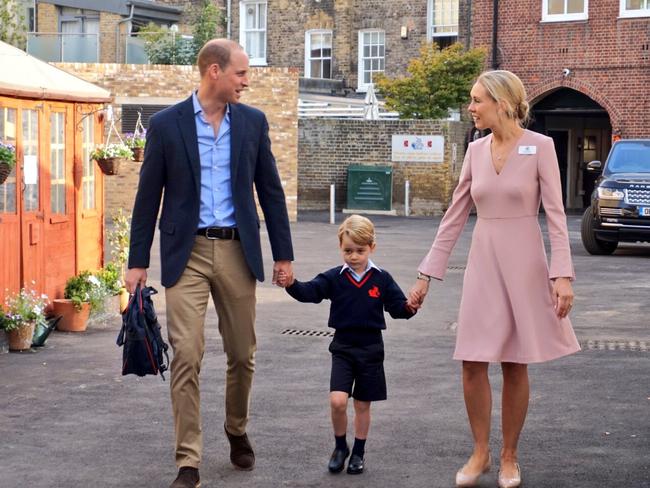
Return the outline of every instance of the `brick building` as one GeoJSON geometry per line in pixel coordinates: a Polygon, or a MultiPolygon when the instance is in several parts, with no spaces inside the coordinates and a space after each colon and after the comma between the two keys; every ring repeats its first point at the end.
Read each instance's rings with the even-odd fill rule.
{"type": "Polygon", "coordinates": [[[647,95],[650,91],[650,0],[552,0],[509,2],[496,2],[498,14],[494,16],[494,0],[461,0],[461,7],[471,3],[471,23],[460,25],[461,36],[470,40],[472,47],[487,47],[490,67],[511,70],[519,75],[526,86],[534,118],[531,129],[548,134],[556,141],[566,208],[582,208],[587,203],[594,185],[593,176],[585,171],[585,164],[593,160],[605,160],[613,137],[632,138],[650,138],[649,118],[650,104],[647,95]]]}
{"type": "MultiPolygon", "coordinates": [[[[224,5],[231,3],[231,13],[228,28],[231,37],[241,43],[250,55],[252,64],[286,67],[298,67],[301,71],[301,90],[320,91],[326,93],[365,92],[374,72],[384,72],[390,76],[404,73],[409,60],[418,55],[420,46],[427,40],[433,38],[442,46],[457,41],[459,19],[458,0],[299,0],[249,0],[233,1],[221,0],[224,5]]],[[[461,21],[467,20],[461,15],[461,21]]]]}
{"type": "Polygon", "coordinates": [[[170,29],[168,36],[179,36],[190,31],[184,16],[184,8],[177,6],[181,4],[185,7],[195,4],[197,0],[189,2],[173,2],[165,0],[154,1],[146,0],[44,0],[32,1],[20,0],[22,8],[28,21],[27,52],[43,60],[50,62],[123,63],[147,63],[147,58],[143,47],[144,41],[136,36],[140,27],[152,23],[170,29]]]}

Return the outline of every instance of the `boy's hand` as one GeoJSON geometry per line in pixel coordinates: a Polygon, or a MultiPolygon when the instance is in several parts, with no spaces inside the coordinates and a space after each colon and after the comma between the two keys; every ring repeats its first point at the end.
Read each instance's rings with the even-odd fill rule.
{"type": "Polygon", "coordinates": [[[409,292],[408,301],[408,306],[418,309],[421,307],[428,292],[429,286],[429,282],[422,280],[416,280],[416,282],[409,292]]]}

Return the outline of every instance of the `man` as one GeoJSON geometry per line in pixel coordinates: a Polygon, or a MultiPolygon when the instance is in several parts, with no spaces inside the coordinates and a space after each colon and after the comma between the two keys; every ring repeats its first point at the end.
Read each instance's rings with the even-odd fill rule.
{"type": "Polygon", "coordinates": [[[126,286],[132,293],[138,284],[145,285],[156,220],[163,191],[164,195],[159,225],[160,233],[162,284],[165,288],[168,336],[174,352],[171,368],[171,392],[176,438],[176,463],[180,472],[170,488],[194,488],[200,485],[198,469],[202,452],[199,375],[204,348],[204,321],[209,295],[213,298],[227,360],[225,433],[230,443],[230,460],[237,469],[253,469],[255,456],[246,432],[256,344],[254,325],[256,280],[264,280],[259,230],[259,221],[253,194],[254,185],[265,217],[274,259],[273,283],[281,271],[292,276],[293,253],[285,197],[270,146],[267,120],[261,111],[239,103],[240,95],[248,86],[248,56],[236,42],[216,38],[206,43],[199,53],[197,61],[201,77],[199,87],[188,99],[153,116],[150,121],[144,159],[132,217],[129,268],[126,277],[126,286]]]}

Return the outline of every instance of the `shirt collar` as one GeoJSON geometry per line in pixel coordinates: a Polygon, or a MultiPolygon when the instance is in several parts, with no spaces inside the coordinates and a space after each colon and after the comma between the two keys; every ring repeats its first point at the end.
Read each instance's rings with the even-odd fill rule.
{"type": "MultiPolygon", "coordinates": [[[[203,110],[201,106],[197,95],[197,91],[193,91],[192,94],[193,109],[195,115],[199,114],[203,114],[203,110]]],[[[226,118],[229,119],[230,115],[230,103],[226,104],[226,118]]]]}
{"type": "MultiPolygon", "coordinates": [[[[381,272],[381,270],[373,261],[369,259],[368,262],[366,269],[360,274],[362,275],[366,273],[372,268],[373,268],[381,272]]],[[[340,272],[340,274],[341,274],[348,269],[352,272],[354,272],[351,267],[348,266],[347,263],[344,263],[340,272]]]]}

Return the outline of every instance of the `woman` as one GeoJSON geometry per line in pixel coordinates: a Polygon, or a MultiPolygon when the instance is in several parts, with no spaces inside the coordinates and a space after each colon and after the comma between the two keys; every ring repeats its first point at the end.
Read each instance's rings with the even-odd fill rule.
{"type": "Polygon", "coordinates": [[[546,361],[576,352],[580,349],[568,317],[573,301],[571,282],[574,278],[557,160],[552,139],[524,129],[528,114],[525,90],[520,79],[509,71],[490,71],[482,74],[472,88],[469,110],[475,125],[480,130],[491,129],[491,134],[470,144],[467,150],[459,182],[430,251],[418,268],[418,278],[409,296],[411,304],[421,304],[428,291],[430,278],[443,279],[450,254],[474,204],[478,212],[467,264],[458,321],[457,338],[454,359],[462,360],[462,378],[465,402],[474,441],[474,451],[466,464],[456,473],[456,486],[474,486],[481,475],[490,469],[491,458],[488,446],[492,403],[488,372],[489,362],[500,362],[503,375],[502,410],[503,447],[501,451],[498,481],[500,488],[518,487],[521,482],[521,472],[517,460],[518,439],[525,420],[529,397],[527,364],[546,361]],[[540,199],[544,206],[552,251],[550,270],[547,263],[538,217],[540,199]]]}

